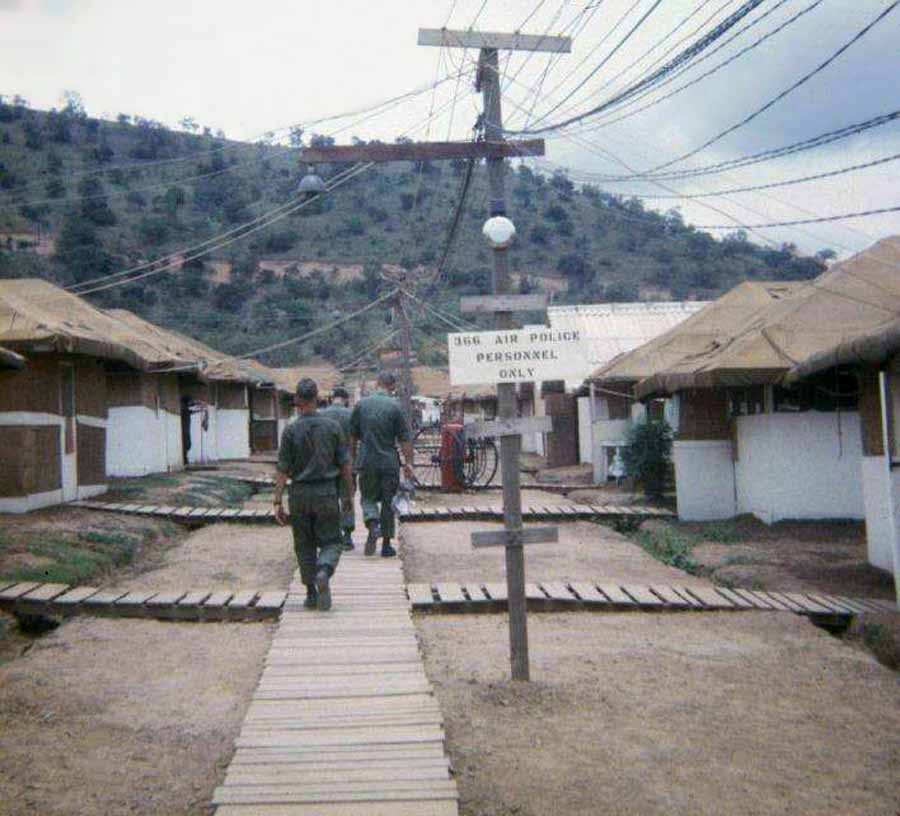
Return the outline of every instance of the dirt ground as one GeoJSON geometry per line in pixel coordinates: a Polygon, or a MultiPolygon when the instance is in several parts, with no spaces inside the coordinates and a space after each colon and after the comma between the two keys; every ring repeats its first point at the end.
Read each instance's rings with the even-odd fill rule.
{"type": "Polygon", "coordinates": [[[506,616],[421,616],[416,619],[428,666],[446,722],[449,749],[459,784],[462,816],[585,816],[686,815],[774,816],[884,816],[900,809],[900,677],[796,615],[759,612],[690,614],[541,614],[528,617],[533,684],[508,683],[508,637],[506,616]]]}
{"type": "Polygon", "coordinates": [[[781,591],[819,592],[890,599],[894,597],[893,580],[888,573],[871,566],[867,561],[865,527],[862,522],[782,522],[768,526],[749,515],[733,521],[710,524],[683,524],[677,525],[702,540],[692,551],[693,558],[717,580],[744,587],[781,591]]]}
{"type": "MultiPolygon", "coordinates": [[[[0,815],[95,816],[110,814],[165,814],[171,816],[206,814],[213,789],[221,780],[246,708],[258,678],[273,629],[271,624],[170,623],[85,617],[63,623],[57,630],[33,640],[17,631],[10,615],[0,620],[0,676],[0,815]]],[[[176,536],[137,553],[134,562],[99,581],[105,587],[169,589],[285,589],[295,566],[289,532],[272,526],[219,524],[188,533],[180,527],[176,536]]],[[[66,509],[27,516],[29,528],[45,524],[48,534],[100,525],[103,530],[122,530],[159,521],[66,509]]]]}
{"type": "MultiPolygon", "coordinates": [[[[588,522],[555,523],[559,531],[559,542],[554,544],[533,544],[525,547],[526,580],[555,581],[602,581],[609,579],[624,583],[675,583],[688,586],[710,586],[708,582],[657,561],[622,535],[605,526],[588,522]]],[[[408,582],[457,581],[501,581],[505,579],[505,555],[501,548],[472,549],[470,540],[471,532],[502,528],[501,524],[481,521],[443,523],[425,522],[402,525],[402,540],[404,571],[408,582]]]]}
{"type": "Polygon", "coordinates": [[[0,815],[103,816],[110,814],[206,814],[213,787],[220,781],[272,635],[270,624],[196,624],[80,618],[37,640],[24,656],[0,668],[0,815]]]}
{"type": "Polygon", "coordinates": [[[138,576],[115,582],[115,587],[134,589],[241,589],[286,589],[296,565],[289,530],[270,525],[215,524],[201,528],[194,532],[178,547],[168,552],[165,561],[138,576]]]}

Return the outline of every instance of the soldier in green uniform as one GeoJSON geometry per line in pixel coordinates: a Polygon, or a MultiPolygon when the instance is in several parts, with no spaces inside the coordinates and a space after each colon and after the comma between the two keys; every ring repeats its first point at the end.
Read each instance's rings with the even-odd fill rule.
{"type": "MultiPolygon", "coordinates": [[[[350,396],[345,388],[338,386],[333,390],[331,404],[321,412],[322,415],[334,420],[339,424],[344,435],[345,443],[349,448],[350,440],[350,425],[352,412],[349,406],[350,396]]],[[[339,479],[339,494],[344,508],[342,513],[341,522],[344,550],[349,551],[354,549],[352,534],[355,527],[355,514],[353,506],[353,497],[355,490],[348,494],[343,479],[339,479]]]]}
{"type": "Polygon", "coordinates": [[[365,551],[366,556],[374,554],[379,534],[383,539],[381,554],[384,558],[395,556],[396,552],[390,543],[396,530],[392,501],[399,487],[400,467],[397,444],[401,445],[405,460],[404,473],[410,481],[413,477],[413,451],[409,428],[398,402],[390,396],[396,384],[395,376],[389,372],[382,372],[378,378],[378,390],[374,395],[364,398],[354,407],[351,418],[351,442],[352,454],[358,470],[364,520],[368,529],[365,551]],[[361,443],[361,449],[357,457],[357,448],[361,443]]]}
{"type": "Polygon", "coordinates": [[[295,549],[303,582],[308,590],[304,607],[326,610],[331,607],[330,580],[339,562],[342,546],[337,478],[341,475],[349,493],[352,477],[349,455],[343,434],[338,424],[317,412],[318,385],[312,379],[303,379],[298,384],[294,401],[301,415],[284,430],[280,446],[274,504],[276,520],[282,527],[288,522],[281,499],[288,479],[292,480],[289,501],[289,508],[295,549]]]}

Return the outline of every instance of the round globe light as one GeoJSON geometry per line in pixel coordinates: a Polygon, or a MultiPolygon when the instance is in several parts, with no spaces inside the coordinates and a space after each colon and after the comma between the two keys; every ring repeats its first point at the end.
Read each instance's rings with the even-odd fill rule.
{"type": "Polygon", "coordinates": [[[494,215],[485,222],[482,232],[488,244],[492,249],[499,250],[508,248],[514,240],[516,234],[516,230],[512,221],[506,217],[501,215],[494,215]]]}
{"type": "Polygon", "coordinates": [[[298,193],[305,194],[319,194],[325,192],[326,188],[324,181],[320,176],[311,172],[305,175],[301,180],[298,187],[298,193]]]}

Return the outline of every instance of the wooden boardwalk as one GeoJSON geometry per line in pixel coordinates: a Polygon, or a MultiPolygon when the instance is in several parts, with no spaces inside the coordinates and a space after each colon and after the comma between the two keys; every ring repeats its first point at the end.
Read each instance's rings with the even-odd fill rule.
{"type": "Polygon", "coordinates": [[[301,608],[306,591],[295,576],[257,689],[250,704],[224,783],[213,794],[218,816],[452,816],[458,813],[456,785],[450,775],[441,714],[421,661],[399,559],[364,558],[355,551],[343,557],[333,584],[334,608],[326,614],[301,608]]]}
{"type": "MultiPolygon", "coordinates": [[[[274,513],[271,508],[249,509],[210,507],[154,505],[103,501],[81,501],[74,505],[86,509],[165,518],[192,524],[231,522],[251,523],[258,522],[274,523],[274,513]]],[[[668,509],[641,505],[532,505],[523,507],[522,517],[525,521],[556,520],[593,520],[661,518],[674,518],[675,514],[668,509]]],[[[461,506],[448,508],[440,507],[416,507],[400,517],[408,522],[424,522],[462,520],[502,521],[503,515],[502,508],[498,506],[461,506]]]]}
{"type": "Polygon", "coordinates": [[[58,617],[67,617],[83,614],[112,617],[124,617],[187,621],[248,621],[277,619],[288,595],[285,591],[230,590],[110,590],[89,586],[73,586],[55,583],[22,582],[14,583],[0,581],[0,608],[10,612],[58,617]]]}
{"type": "MultiPolygon", "coordinates": [[[[848,617],[863,613],[897,612],[896,606],[888,600],[835,596],[819,593],[768,592],[714,587],[618,584],[610,580],[600,583],[585,580],[580,582],[535,582],[526,584],[526,596],[529,609],[537,611],[581,608],[621,611],[732,611],[749,610],[786,611],[807,616],[848,617]]],[[[506,583],[469,583],[439,582],[434,584],[408,584],[407,589],[413,608],[418,611],[441,612],[490,612],[504,610],[507,604],[506,583]]]]}

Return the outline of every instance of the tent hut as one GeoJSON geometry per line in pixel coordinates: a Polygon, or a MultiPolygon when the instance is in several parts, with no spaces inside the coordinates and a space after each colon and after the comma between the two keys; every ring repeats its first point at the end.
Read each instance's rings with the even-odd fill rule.
{"type": "Polygon", "coordinates": [[[301,379],[308,378],[316,381],[320,395],[324,398],[331,394],[333,389],[344,382],[344,375],[330,363],[324,361],[302,366],[294,367],[266,368],[273,380],[278,391],[276,411],[278,440],[284,429],[295,415],[293,400],[297,385],[301,379]]]}
{"type": "MultiPolygon", "coordinates": [[[[183,442],[190,441],[185,451],[187,464],[196,464],[249,457],[250,451],[250,391],[271,385],[264,376],[246,361],[231,357],[183,334],[157,326],[126,310],[114,309],[108,313],[143,337],[187,362],[183,365],[172,367],[177,378],[178,388],[177,406],[174,412],[178,416],[183,442]]],[[[126,405],[116,405],[117,424],[130,427],[141,403],[134,387],[130,387],[126,405]]]]}
{"type": "MultiPolygon", "coordinates": [[[[734,334],[750,324],[767,308],[795,292],[800,284],[777,282],[743,282],[714,302],[703,304],[701,309],[650,341],[614,358],[593,372],[588,382],[593,395],[594,409],[592,441],[594,453],[595,482],[605,482],[613,459],[625,444],[626,435],[634,420],[642,418],[646,412],[644,406],[635,400],[634,387],[638,382],[687,358],[725,344],[734,334]]],[[[672,425],[677,423],[673,401],[667,399],[662,414],[672,425]]]]}
{"type": "Polygon", "coordinates": [[[864,505],[858,472],[861,453],[859,395],[854,376],[834,369],[789,388],[784,383],[789,370],[851,338],[879,328],[900,313],[900,239],[888,239],[834,267],[731,327],[728,333],[691,348],[677,361],[666,360],[634,386],[639,399],[663,395],[678,396],[678,435],[674,451],[680,517],[687,519],[725,518],[749,512],[768,522],[786,518],[863,518],[864,505]]]}
{"type": "MultiPolygon", "coordinates": [[[[0,447],[4,451],[0,466],[0,511],[18,512],[95,495],[106,491],[108,416],[107,368],[128,370],[139,378],[155,378],[154,370],[185,362],[133,332],[128,326],[76,296],[40,279],[17,279],[0,282],[0,341],[11,350],[28,354],[27,364],[17,370],[0,370],[0,447]]],[[[130,449],[134,455],[149,443],[149,439],[133,437],[130,449]]]]}
{"type": "Polygon", "coordinates": [[[860,469],[866,524],[868,559],[871,564],[894,574],[898,584],[898,602],[900,602],[900,481],[900,345],[900,318],[892,318],[873,330],[848,337],[814,355],[790,370],[786,379],[788,384],[796,386],[820,380],[840,379],[840,372],[851,368],[858,381],[862,455],[860,469]]]}

